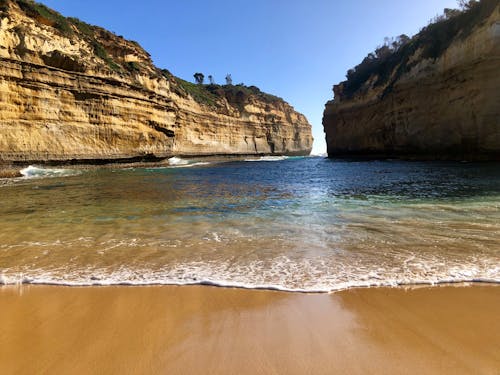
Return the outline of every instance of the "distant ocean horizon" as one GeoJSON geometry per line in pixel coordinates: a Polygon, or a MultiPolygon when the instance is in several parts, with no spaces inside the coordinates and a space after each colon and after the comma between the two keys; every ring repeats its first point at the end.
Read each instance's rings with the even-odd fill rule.
{"type": "Polygon", "coordinates": [[[388,286],[472,282],[500,283],[500,169],[498,163],[480,163],[393,161],[346,161],[312,157],[268,157],[223,161],[172,159],[170,167],[97,168],[88,170],[31,166],[20,171],[24,177],[2,181],[0,185],[1,200],[0,213],[0,284],[111,285],[188,285],[195,284],[272,289],[296,292],[328,292],[357,287],[388,286]]]}

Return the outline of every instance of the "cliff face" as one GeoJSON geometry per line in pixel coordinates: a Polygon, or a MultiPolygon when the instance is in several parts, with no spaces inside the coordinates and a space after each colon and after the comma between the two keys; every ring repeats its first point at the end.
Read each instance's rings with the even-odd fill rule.
{"type": "Polygon", "coordinates": [[[407,42],[398,51],[379,63],[373,55],[349,73],[352,79],[334,86],[335,98],[326,104],[323,120],[329,156],[345,156],[402,157],[434,159],[500,159],[500,7],[497,0],[483,0],[478,6],[457,17],[428,27],[407,42]],[[374,71],[362,71],[370,64],[380,63],[374,71]]]}
{"type": "Polygon", "coordinates": [[[229,154],[308,154],[312,146],[311,127],[305,118],[281,99],[239,86],[218,86],[209,93],[202,85],[193,89],[204,92],[209,100],[205,101],[194,93],[191,85],[154,66],[149,56],[139,45],[100,28],[86,24],[76,19],[67,19],[45,7],[27,0],[0,0],[0,161],[50,161],[134,158],[139,157],[169,157],[174,155],[229,154]],[[244,94],[234,96],[226,95],[228,91],[244,94]]]}

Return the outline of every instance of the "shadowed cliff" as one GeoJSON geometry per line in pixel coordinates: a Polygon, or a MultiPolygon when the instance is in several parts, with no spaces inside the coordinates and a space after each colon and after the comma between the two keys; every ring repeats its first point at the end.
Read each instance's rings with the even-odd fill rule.
{"type": "Polygon", "coordinates": [[[453,159],[500,160],[500,154],[500,6],[498,0],[483,0],[479,2],[472,1],[464,10],[445,9],[445,14],[424,28],[412,38],[402,35],[380,47],[347,73],[347,80],[334,86],[334,99],[326,104],[324,113],[323,122],[329,156],[396,157],[427,159],[453,159]]]}

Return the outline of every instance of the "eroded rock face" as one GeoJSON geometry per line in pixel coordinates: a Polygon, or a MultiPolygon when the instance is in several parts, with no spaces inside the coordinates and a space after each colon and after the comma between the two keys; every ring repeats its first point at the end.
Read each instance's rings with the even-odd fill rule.
{"type": "Polygon", "coordinates": [[[232,103],[222,96],[208,104],[196,100],[184,89],[177,78],[156,68],[148,55],[137,43],[126,40],[103,29],[74,21],[60,24],[24,8],[21,1],[0,0],[0,64],[0,161],[51,161],[131,158],[145,156],[162,158],[178,155],[246,154],[308,154],[312,147],[311,127],[306,118],[282,100],[265,100],[257,95],[247,95],[242,103],[232,103]]]}
{"type": "Polygon", "coordinates": [[[456,37],[438,58],[423,58],[422,48],[415,50],[409,61],[410,70],[398,75],[397,68],[391,73],[391,78],[383,85],[375,85],[377,77],[371,77],[357,93],[346,98],[344,94],[344,83],[335,86],[335,100],[326,103],[323,120],[329,156],[405,157],[427,159],[500,159],[500,6],[497,5],[493,12],[479,24],[472,25],[473,29],[466,38],[456,37]]]}

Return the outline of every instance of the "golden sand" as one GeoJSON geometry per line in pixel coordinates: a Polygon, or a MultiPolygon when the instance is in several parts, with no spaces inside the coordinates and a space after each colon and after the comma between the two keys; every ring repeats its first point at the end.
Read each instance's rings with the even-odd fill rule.
{"type": "Polygon", "coordinates": [[[500,374],[500,287],[492,286],[418,288],[409,290],[384,288],[352,290],[333,294],[300,294],[205,287],[99,287],[77,288],[41,286],[0,287],[0,374],[496,374],[500,374]]]}

